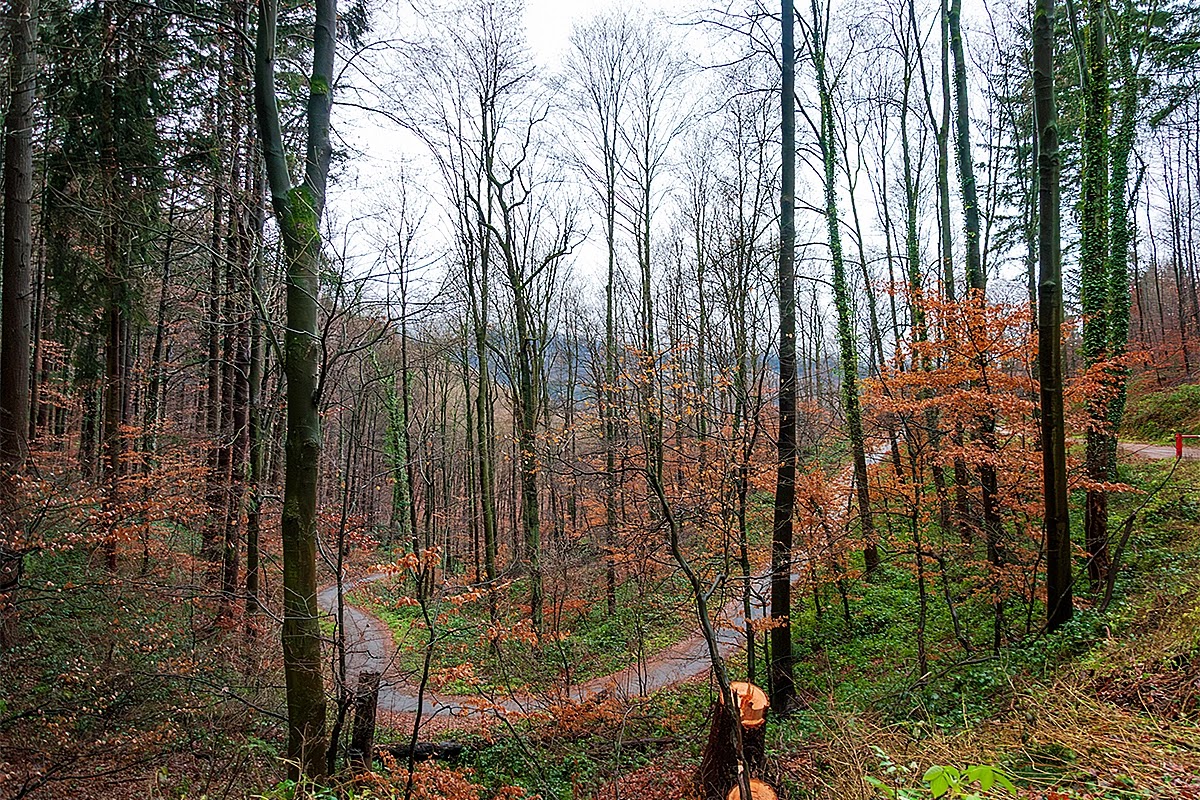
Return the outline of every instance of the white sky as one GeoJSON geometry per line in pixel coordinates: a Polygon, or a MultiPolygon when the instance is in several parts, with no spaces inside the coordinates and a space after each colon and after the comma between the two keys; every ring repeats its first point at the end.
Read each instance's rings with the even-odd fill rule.
{"type": "MultiPolygon", "coordinates": [[[[330,247],[353,261],[351,272],[362,275],[373,269],[384,238],[392,235],[387,226],[372,218],[399,193],[399,176],[407,171],[410,203],[428,210],[424,227],[427,241],[436,242],[438,237],[428,235],[444,221],[439,216],[443,190],[430,165],[425,146],[391,120],[362,109],[337,104],[339,99],[368,104],[365,98],[356,98],[335,94],[334,127],[340,143],[350,149],[350,161],[335,166],[327,207],[327,227],[330,247]]],[[[570,44],[570,36],[575,26],[606,10],[623,7],[636,14],[659,15],[672,19],[687,13],[703,0],[525,0],[524,27],[530,56],[547,75],[557,71],[570,44]]],[[[386,0],[374,7],[372,35],[382,38],[395,37],[402,39],[413,34],[407,22],[413,18],[411,0],[386,0]]],[[[446,0],[424,0],[423,7],[437,7],[446,0]]],[[[581,250],[588,251],[589,242],[581,250]]]]}
{"type": "MultiPolygon", "coordinates": [[[[351,160],[336,167],[328,205],[330,246],[352,257],[351,272],[362,275],[373,269],[382,245],[394,238],[394,230],[387,221],[377,220],[381,209],[394,204],[393,199],[399,196],[399,175],[408,172],[407,189],[410,207],[428,208],[423,229],[427,246],[437,247],[437,229],[444,224],[442,198],[444,191],[430,165],[424,147],[392,121],[367,111],[341,106],[335,108],[335,130],[351,151],[351,160]]],[[[623,8],[636,15],[661,15],[669,19],[681,19],[698,9],[720,6],[723,0],[525,0],[524,23],[529,53],[544,73],[557,72],[574,26],[607,9],[623,8]]],[[[403,38],[414,35],[412,0],[382,0],[374,8],[375,36],[403,38]]],[[[978,0],[967,0],[967,35],[974,46],[987,48],[987,23],[978,0]]],[[[574,272],[581,277],[589,276],[595,242],[588,242],[576,251],[574,272]]],[[[443,5],[447,0],[415,0],[428,9],[443,5]]],[[[585,207],[583,224],[586,229],[590,210],[585,207]]],[[[426,259],[436,258],[437,253],[425,252],[426,259]]],[[[434,281],[437,268],[427,274],[434,281]]],[[[814,178],[803,172],[801,180],[814,178]]]]}
{"type": "Polygon", "coordinates": [[[535,59],[543,66],[557,66],[569,43],[569,36],[575,24],[586,20],[607,9],[623,6],[631,9],[653,13],[675,14],[687,10],[691,4],[677,0],[632,0],[622,3],[617,0],[526,0],[525,26],[529,44],[535,59]]]}

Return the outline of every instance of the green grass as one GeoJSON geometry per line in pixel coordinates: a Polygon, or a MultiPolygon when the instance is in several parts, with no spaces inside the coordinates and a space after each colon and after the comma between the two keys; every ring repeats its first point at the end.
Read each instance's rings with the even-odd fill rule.
{"type": "Polygon", "coordinates": [[[1200,434],[1200,384],[1187,384],[1168,390],[1131,395],[1124,418],[1122,429],[1124,435],[1139,440],[1161,443],[1173,442],[1175,432],[1200,434]]]}
{"type": "MultiPolygon", "coordinates": [[[[436,598],[429,604],[437,638],[432,666],[436,676],[469,664],[482,685],[474,687],[460,679],[441,682],[441,692],[472,695],[477,690],[543,690],[565,685],[568,675],[573,685],[623,669],[637,659],[637,654],[649,655],[688,636],[694,627],[694,616],[683,580],[668,578],[649,582],[641,588],[632,580],[618,586],[616,613],[608,616],[604,597],[593,592],[581,602],[560,606],[546,604],[546,627],[553,632],[557,622],[559,635],[543,635],[539,649],[526,639],[502,637],[498,648],[489,643],[490,613],[486,597],[456,605],[436,598]]],[[[412,593],[409,586],[374,584],[351,592],[350,601],[370,609],[390,627],[396,644],[398,664],[401,670],[417,676],[423,667],[427,630],[420,607],[396,601],[412,593]]],[[[527,624],[527,609],[520,604],[526,593],[526,581],[515,581],[499,602],[499,630],[510,633],[527,624]]]]}

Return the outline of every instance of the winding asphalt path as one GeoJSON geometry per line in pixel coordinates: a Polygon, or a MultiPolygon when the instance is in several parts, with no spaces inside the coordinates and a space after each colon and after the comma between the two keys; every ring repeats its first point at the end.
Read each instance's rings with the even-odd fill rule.
{"type": "MultiPolygon", "coordinates": [[[[565,701],[579,702],[602,695],[632,696],[648,694],[706,673],[712,667],[707,645],[700,632],[615,673],[571,686],[568,694],[517,695],[491,701],[481,697],[444,695],[428,691],[418,700],[418,687],[398,669],[394,656],[395,644],[390,630],[382,620],[357,606],[343,604],[347,649],[347,674],[353,678],[366,669],[382,674],[378,708],[395,713],[415,713],[420,705],[424,717],[444,715],[458,718],[542,710],[565,701]]],[[[735,597],[713,617],[721,655],[726,658],[744,648],[745,615],[741,597],[735,597]]],[[[751,620],[761,620],[766,616],[770,592],[770,574],[751,577],[751,620]]],[[[1175,459],[1175,447],[1120,441],[1119,447],[1129,454],[1148,459],[1175,459]]],[[[329,586],[318,592],[318,604],[327,613],[337,615],[337,586],[329,586]]],[[[343,584],[343,592],[386,578],[386,573],[373,573],[343,584]]],[[[849,492],[852,469],[846,468],[836,479],[838,493],[849,492]]],[[[889,451],[877,449],[867,455],[870,464],[885,459],[889,451]]],[[[1184,447],[1184,459],[1200,459],[1200,448],[1184,447]]]]}
{"type": "MultiPolygon", "coordinates": [[[[571,686],[569,695],[519,695],[491,701],[481,697],[445,695],[427,691],[420,703],[423,716],[448,715],[453,717],[522,712],[544,709],[567,700],[579,702],[603,695],[633,696],[647,694],[706,673],[711,665],[707,644],[698,630],[692,636],[618,672],[571,686]]],[[[353,678],[365,669],[382,674],[378,709],[395,713],[416,713],[418,706],[418,687],[396,665],[391,631],[381,619],[347,602],[343,607],[347,648],[347,675],[353,678]]],[[[721,655],[727,657],[744,647],[745,614],[740,596],[729,602],[714,619],[721,655]]],[[[770,575],[766,574],[751,578],[751,618],[758,621],[765,616],[769,601],[770,575]]],[[[329,586],[318,592],[318,603],[326,613],[337,614],[337,586],[329,586]]],[[[384,573],[374,573],[343,584],[343,592],[389,577],[384,573]]]]}
{"type": "MultiPolygon", "coordinates": [[[[394,655],[395,645],[390,629],[381,619],[347,602],[343,606],[347,648],[347,674],[354,679],[361,671],[370,670],[382,674],[378,708],[392,713],[415,713],[420,705],[424,718],[444,715],[461,719],[542,710],[565,701],[579,702],[603,695],[632,696],[648,694],[706,673],[712,667],[707,644],[698,630],[688,638],[618,672],[569,687],[569,694],[517,695],[491,701],[483,697],[445,695],[427,691],[419,701],[417,685],[398,668],[394,655]]],[[[714,618],[720,653],[725,658],[744,648],[745,617],[742,599],[738,596],[721,608],[714,618]]],[[[751,578],[751,620],[761,620],[766,616],[770,592],[769,573],[751,578]]],[[[1175,459],[1175,447],[1122,441],[1119,448],[1134,456],[1151,459],[1175,459]]],[[[327,613],[337,615],[337,586],[329,586],[318,592],[318,604],[327,613]]],[[[343,592],[386,578],[386,573],[374,573],[343,583],[343,592]]],[[[838,475],[839,491],[850,492],[850,469],[838,475]]],[[[870,463],[877,463],[887,456],[887,450],[875,450],[867,456],[870,463]]],[[[1184,448],[1184,459],[1200,459],[1200,448],[1184,448]]]]}
{"type": "MultiPolygon", "coordinates": [[[[365,669],[381,674],[379,710],[396,713],[415,713],[420,706],[423,717],[446,716],[463,718],[542,710],[566,701],[580,702],[601,696],[629,696],[645,695],[704,674],[712,667],[707,643],[699,629],[687,638],[617,672],[570,686],[569,693],[511,696],[493,701],[481,697],[438,694],[427,690],[421,699],[411,676],[402,674],[394,656],[395,645],[390,629],[381,619],[358,607],[344,602],[343,609],[346,638],[347,675],[353,680],[365,669]]],[[[742,598],[738,595],[712,616],[720,653],[725,658],[744,649],[746,617],[742,598]]],[[[760,620],[767,616],[770,593],[770,574],[766,573],[751,578],[751,620],[760,620]]],[[[318,592],[318,604],[327,613],[337,615],[338,592],[336,584],[318,592]]],[[[373,573],[343,584],[343,595],[360,586],[387,578],[387,573],[373,573]]],[[[852,468],[847,468],[836,479],[839,494],[850,491],[852,468]]],[[[877,463],[887,455],[888,450],[876,450],[868,454],[868,463],[877,463]]]]}
{"type": "MultiPolygon", "coordinates": [[[[1155,445],[1136,442],[1118,441],[1118,449],[1141,458],[1155,460],[1174,460],[1176,456],[1176,448],[1172,445],[1155,445]]],[[[1186,460],[1200,459],[1200,448],[1189,446],[1185,446],[1182,451],[1182,458],[1186,460]]]]}

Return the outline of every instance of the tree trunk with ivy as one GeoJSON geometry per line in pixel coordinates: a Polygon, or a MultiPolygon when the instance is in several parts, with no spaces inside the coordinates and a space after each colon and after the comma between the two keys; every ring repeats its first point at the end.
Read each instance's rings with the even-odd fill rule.
{"type": "Polygon", "coordinates": [[[969,93],[961,23],[961,0],[951,0],[947,16],[951,50],[953,59],[956,135],[956,144],[965,226],[967,283],[970,288],[979,288],[985,284],[986,279],[982,272],[982,263],[980,243],[980,218],[970,138],[969,93]]]}
{"type": "Polygon", "coordinates": [[[853,327],[853,313],[841,239],[836,196],[836,132],[831,92],[826,73],[824,42],[825,33],[821,28],[817,5],[813,0],[813,58],[820,104],[820,130],[819,144],[823,159],[825,211],[832,265],[832,281],[836,311],[841,373],[841,400],[849,435],[853,462],[853,473],[862,539],[865,570],[869,573],[879,564],[867,479],[867,464],[858,385],[858,356],[853,327]]]}
{"type": "Polygon", "coordinates": [[[1117,100],[1117,119],[1112,141],[1110,186],[1109,191],[1110,232],[1108,274],[1108,321],[1106,333],[1109,358],[1117,362],[1111,367],[1112,393],[1107,410],[1107,475],[1110,480],[1116,480],[1117,434],[1125,411],[1128,371],[1127,365],[1119,362],[1126,354],[1130,326],[1131,300],[1129,277],[1129,253],[1134,229],[1129,216],[1129,163],[1136,138],[1139,89],[1127,24],[1118,18],[1118,49],[1120,89],[1117,100]]]}
{"type": "MultiPolygon", "coordinates": [[[[1086,81],[1084,96],[1082,195],[1080,262],[1081,274],[1080,293],[1083,316],[1083,353],[1085,365],[1091,368],[1109,358],[1109,172],[1109,91],[1106,32],[1108,8],[1107,0],[1088,0],[1085,35],[1086,81]]],[[[1107,538],[1107,490],[1091,487],[1086,494],[1085,517],[1085,538],[1088,555],[1088,573],[1093,586],[1100,585],[1107,575],[1108,563],[1107,538]]],[[[1096,483],[1107,482],[1109,475],[1108,460],[1109,435],[1105,428],[1108,405],[1103,399],[1090,399],[1088,405],[1090,424],[1087,435],[1085,462],[1088,479],[1096,483]]]]}

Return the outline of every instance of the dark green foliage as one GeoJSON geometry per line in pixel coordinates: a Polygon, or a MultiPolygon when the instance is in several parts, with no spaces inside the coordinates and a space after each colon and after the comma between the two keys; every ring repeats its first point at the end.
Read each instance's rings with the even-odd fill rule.
{"type": "Polygon", "coordinates": [[[81,343],[80,360],[93,358],[102,323],[101,310],[117,303],[133,321],[144,318],[140,286],[156,256],[155,244],[163,231],[159,206],[166,181],[165,156],[167,145],[159,121],[175,110],[176,97],[165,87],[162,71],[173,51],[165,14],[132,3],[118,17],[122,23],[109,33],[94,3],[46,15],[50,30],[45,33],[49,69],[44,80],[50,140],[46,149],[45,237],[48,249],[47,282],[64,313],[54,317],[64,339],[81,343]],[[100,243],[107,229],[113,229],[122,263],[109,266],[100,243]],[[111,146],[106,144],[105,130],[112,130],[111,146]]]}

